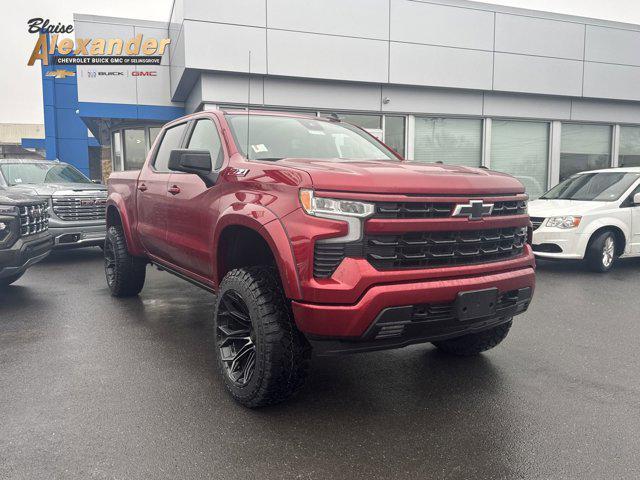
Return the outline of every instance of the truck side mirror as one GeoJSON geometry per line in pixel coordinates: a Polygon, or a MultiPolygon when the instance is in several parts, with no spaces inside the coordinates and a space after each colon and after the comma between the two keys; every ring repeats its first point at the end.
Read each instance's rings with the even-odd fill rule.
{"type": "Polygon", "coordinates": [[[634,205],[640,205],[640,193],[636,193],[633,198],[633,201],[634,205]]]}
{"type": "Polygon", "coordinates": [[[208,188],[212,186],[217,182],[218,172],[213,172],[212,161],[210,151],[202,150],[176,149],[171,151],[168,166],[169,170],[174,171],[195,174],[202,178],[208,188]]]}

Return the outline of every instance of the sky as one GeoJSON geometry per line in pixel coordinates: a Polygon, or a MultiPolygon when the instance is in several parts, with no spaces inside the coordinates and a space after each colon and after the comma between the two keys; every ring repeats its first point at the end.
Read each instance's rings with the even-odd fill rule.
{"type": "MultiPolygon", "coordinates": [[[[34,17],[50,18],[52,22],[73,23],[73,13],[78,13],[153,20],[167,21],[173,0],[1,0],[2,24],[0,28],[0,63],[3,73],[0,77],[0,123],[43,123],[42,94],[40,68],[36,66],[28,67],[27,62],[35,43],[35,36],[27,32],[27,20],[34,17]]],[[[640,24],[640,0],[496,0],[489,3],[589,17],[640,24]]],[[[298,0],[302,2],[323,0],[298,0]]]]}

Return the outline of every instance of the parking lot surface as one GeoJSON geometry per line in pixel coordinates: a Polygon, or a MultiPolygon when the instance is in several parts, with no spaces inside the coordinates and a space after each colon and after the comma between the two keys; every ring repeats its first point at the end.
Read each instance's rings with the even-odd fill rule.
{"type": "Polygon", "coordinates": [[[300,394],[285,404],[252,412],[235,404],[226,394],[214,366],[211,295],[174,277],[149,268],[146,286],[139,298],[121,300],[110,297],[104,282],[101,253],[97,248],[58,253],[30,270],[17,284],[0,294],[0,479],[27,478],[178,478],[182,479],[223,478],[313,478],[581,479],[640,478],[640,261],[626,261],[607,277],[591,273],[576,265],[545,263],[539,268],[537,293],[529,312],[517,318],[506,342],[478,358],[460,359],[440,354],[430,345],[352,356],[314,359],[309,381],[300,394]]]}

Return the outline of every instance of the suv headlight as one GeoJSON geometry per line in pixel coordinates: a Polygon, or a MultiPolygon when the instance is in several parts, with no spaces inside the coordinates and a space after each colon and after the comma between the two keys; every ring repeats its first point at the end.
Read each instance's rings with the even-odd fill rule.
{"type": "Polygon", "coordinates": [[[6,247],[14,243],[18,236],[20,226],[18,218],[19,211],[16,206],[0,205],[0,247],[6,247]]]}
{"type": "Polygon", "coordinates": [[[560,217],[552,217],[547,220],[546,226],[551,227],[563,229],[569,229],[578,227],[580,223],[582,217],[578,216],[562,216],[560,217]]]}
{"type": "Polygon", "coordinates": [[[315,196],[314,191],[309,189],[300,189],[300,201],[305,212],[310,215],[332,218],[336,216],[342,216],[364,218],[374,214],[374,204],[353,200],[337,199],[315,196]]]}

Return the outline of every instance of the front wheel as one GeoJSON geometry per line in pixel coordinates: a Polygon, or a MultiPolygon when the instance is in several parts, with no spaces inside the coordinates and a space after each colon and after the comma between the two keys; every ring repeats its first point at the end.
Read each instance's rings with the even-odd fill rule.
{"type": "Polygon", "coordinates": [[[512,320],[484,331],[467,335],[460,337],[432,343],[439,349],[447,353],[459,356],[474,356],[493,348],[502,342],[506,337],[512,325],[512,320]]]}
{"type": "Polygon", "coordinates": [[[107,231],[104,247],[104,260],[106,281],[112,296],[119,297],[128,297],[138,295],[142,289],[144,285],[146,274],[146,260],[142,258],[130,255],[127,249],[126,240],[121,226],[112,226],[107,231]]]}
{"type": "Polygon", "coordinates": [[[616,243],[614,234],[609,231],[605,231],[594,238],[590,244],[585,257],[588,266],[590,270],[600,273],[605,273],[611,270],[613,267],[617,257],[616,243]]]}
{"type": "Polygon", "coordinates": [[[221,283],[216,302],[215,321],[217,363],[227,389],[236,401],[247,407],[253,408],[282,402],[298,390],[304,382],[309,362],[310,348],[305,338],[294,324],[288,302],[283,294],[279,279],[274,269],[269,267],[251,267],[230,271],[221,283]]]}

